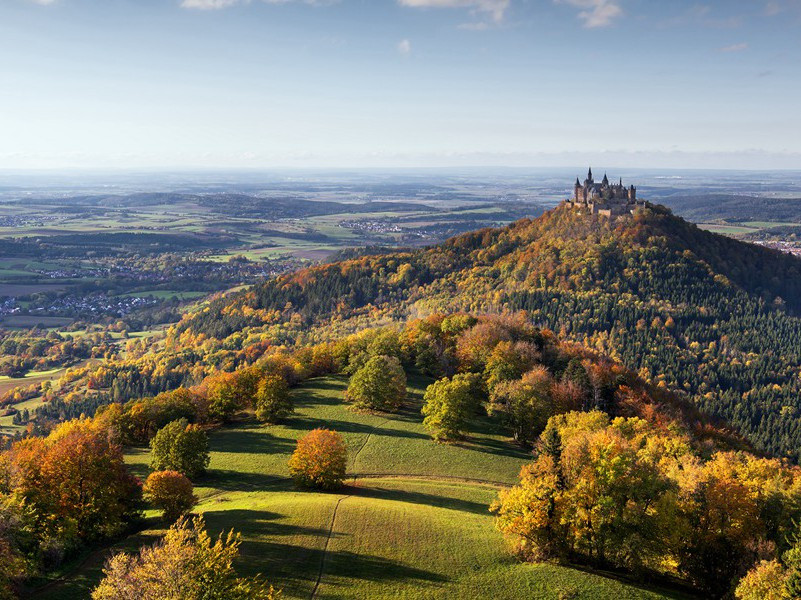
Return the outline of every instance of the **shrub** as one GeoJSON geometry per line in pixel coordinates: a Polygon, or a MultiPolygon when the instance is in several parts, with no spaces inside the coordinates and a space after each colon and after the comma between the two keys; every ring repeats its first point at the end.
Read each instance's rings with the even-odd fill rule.
{"type": "Polygon", "coordinates": [[[390,356],[380,355],[371,358],[353,375],[346,393],[346,399],[352,402],[356,408],[374,410],[396,410],[403,402],[406,395],[406,378],[405,373],[398,359],[390,356]]]}
{"type": "Polygon", "coordinates": [[[191,478],[203,473],[208,466],[210,460],[207,434],[197,425],[190,425],[185,418],[168,424],[157,432],[150,444],[152,450],[151,467],[155,470],[172,470],[177,471],[191,478]]]}
{"type": "Polygon", "coordinates": [[[305,487],[316,487],[322,489],[333,489],[340,486],[345,477],[347,458],[346,444],[342,435],[336,432],[325,429],[315,429],[299,440],[296,449],[289,461],[290,473],[298,484],[305,487]]]}
{"type": "Polygon", "coordinates": [[[193,484],[187,477],[176,471],[156,471],[149,475],[144,485],[143,491],[146,499],[155,507],[163,511],[164,518],[173,521],[190,511],[194,507],[198,500],[193,491],[193,484]]]}

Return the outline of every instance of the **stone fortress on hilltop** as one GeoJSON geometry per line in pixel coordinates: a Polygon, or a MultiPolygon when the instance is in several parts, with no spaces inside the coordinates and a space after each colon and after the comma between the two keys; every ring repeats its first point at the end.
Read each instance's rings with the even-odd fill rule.
{"type": "Polygon", "coordinates": [[[638,201],[636,196],[637,190],[633,185],[627,188],[622,184],[622,177],[618,184],[610,184],[606,173],[600,183],[594,182],[591,167],[583,184],[576,178],[573,198],[566,200],[565,203],[572,208],[578,210],[585,210],[591,214],[597,214],[609,217],[633,213],[637,209],[646,205],[645,201],[638,201]]]}

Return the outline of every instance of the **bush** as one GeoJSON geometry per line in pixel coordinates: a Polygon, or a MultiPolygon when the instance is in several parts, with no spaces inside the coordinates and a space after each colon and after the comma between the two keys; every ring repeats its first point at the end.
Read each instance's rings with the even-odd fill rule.
{"type": "Polygon", "coordinates": [[[190,478],[194,477],[205,472],[210,460],[207,434],[197,425],[190,425],[186,419],[181,419],[168,424],[157,432],[150,445],[152,450],[151,467],[155,470],[171,470],[180,472],[190,478]]]}
{"type": "Polygon", "coordinates": [[[260,421],[270,423],[274,423],[291,413],[293,410],[293,404],[287,383],[283,377],[276,375],[266,375],[259,383],[255,398],[256,417],[260,421]]]}
{"type": "Polygon", "coordinates": [[[406,378],[405,373],[398,359],[390,356],[380,355],[371,358],[353,375],[346,393],[346,399],[354,403],[355,408],[364,409],[389,411],[396,410],[403,402],[406,395],[406,378]]]}
{"type": "Polygon", "coordinates": [[[296,449],[289,461],[290,473],[298,484],[305,487],[316,487],[322,489],[334,489],[340,486],[345,477],[347,461],[347,453],[346,446],[343,436],[337,432],[324,429],[315,429],[299,440],[296,449]]]}
{"type": "Polygon", "coordinates": [[[196,504],[198,499],[193,493],[193,484],[187,477],[176,471],[156,471],[149,475],[144,485],[143,491],[146,500],[155,507],[163,511],[164,518],[173,521],[190,511],[196,504]]]}

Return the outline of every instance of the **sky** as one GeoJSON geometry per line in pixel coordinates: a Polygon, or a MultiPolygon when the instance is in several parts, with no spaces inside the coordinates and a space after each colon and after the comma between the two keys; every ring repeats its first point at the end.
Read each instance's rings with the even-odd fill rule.
{"type": "Polygon", "coordinates": [[[197,0],[0,0],[0,169],[185,168],[536,166],[557,166],[596,163],[634,167],[801,169],[801,0],[197,0]]]}

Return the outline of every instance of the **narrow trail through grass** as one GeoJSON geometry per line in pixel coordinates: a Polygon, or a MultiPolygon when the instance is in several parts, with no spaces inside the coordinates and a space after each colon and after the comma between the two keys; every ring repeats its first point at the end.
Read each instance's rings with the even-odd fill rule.
{"type": "Polygon", "coordinates": [[[336,522],[337,513],[342,502],[352,496],[348,495],[343,497],[338,500],[334,508],[328,533],[322,555],[318,575],[310,595],[310,600],[314,600],[325,572],[325,566],[328,555],[328,549],[336,522]]]}

